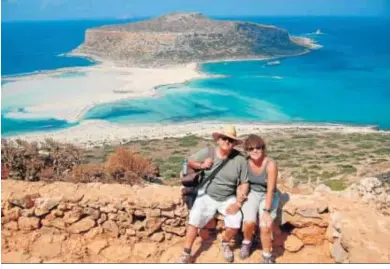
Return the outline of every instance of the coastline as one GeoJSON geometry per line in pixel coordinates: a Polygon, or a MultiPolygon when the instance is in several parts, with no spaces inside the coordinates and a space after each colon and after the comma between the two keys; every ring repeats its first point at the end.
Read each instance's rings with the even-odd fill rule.
{"type": "Polygon", "coordinates": [[[60,130],[48,132],[40,132],[17,135],[7,137],[7,139],[15,139],[19,138],[29,141],[43,141],[49,138],[59,141],[76,144],[85,147],[93,147],[97,145],[110,144],[121,144],[137,140],[163,139],[165,137],[182,137],[188,135],[194,135],[207,138],[211,138],[212,133],[226,125],[231,124],[235,124],[239,136],[246,135],[252,133],[283,132],[281,133],[293,131],[295,133],[306,134],[311,132],[320,133],[328,132],[339,133],[382,133],[389,134],[390,131],[377,130],[375,126],[355,126],[349,125],[320,123],[316,124],[312,123],[274,123],[254,122],[242,123],[210,121],[178,123],[133,124],[129,126],[120,124],[116,124],[101,120],[87,120],[76,126],[60,130]]]}

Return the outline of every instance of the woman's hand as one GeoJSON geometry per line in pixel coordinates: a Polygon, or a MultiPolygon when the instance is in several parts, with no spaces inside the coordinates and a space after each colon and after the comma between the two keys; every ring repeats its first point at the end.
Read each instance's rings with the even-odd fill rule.
{"type": "Polygon", "coordinates": [[[242,205],[237,202],[236,202],[232,204],[227,207],[226,212],[229,215],[234,215],[240,210],[241,206],[242,205]]]}
{"type": "Polygon", "coordinates": [[[266,228],[270,228],[272,224],[273,220],[269,212],[264,212],[260,221],[260,226],[266,228]]]}

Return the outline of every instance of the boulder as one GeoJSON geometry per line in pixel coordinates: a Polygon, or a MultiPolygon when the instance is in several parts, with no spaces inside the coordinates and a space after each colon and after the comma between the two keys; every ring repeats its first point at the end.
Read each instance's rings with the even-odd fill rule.
{"type": "Polygon", "coordinates": [[[291,236],[288,236],[286,241],[284,243],[284,248],[290,252],[296,252],[298,251],[304,246],[302,241],[295,236],[293,235],[289,235],[291,236]]]}
{"type": "Polygon", "coordinates": [[[340,240],[336,240],[333,244],[331,248],[331,254],[334,259],[336,262],[337,263],[342,263],[346,261],[348,257],[348,253],[346,251],[342,246],[340,243],[340,240]]]}
{"type": "Polygon", "coordinates": [[[306,245],[318,245],[322,244],[325,237],[326,228],[320,227],[314,225],[312,226],[300,228],[297,228],[292,231],[292,234],[296,236],[298,238],[306,245]]]}
{"type": "Polygon", "coordinates": [[[106,233],[110,236],[116,238],[119,236],[119,229],[117,225],[114,221],[110,220],[106,220],[108,221],[104,222],[102,226],[104,233],[106,233]]]}
{"type": "Polygon", "coordinates": [[[108,244],[107,240],[103,239],[99,240],[95,240],[90,243],[87,247],[89,252],[95,255],[99,255],[102,250],[108,246],[108,244]]]}
{"type": "Polygon", "coordinates": [[[75,223],[73,223],[69,228],[68,226],[68,231],[71,233],[77,234],[89,231],[89,230],[95,226],[95,222],[92,218],[88,217],[85,218],[75,223]]]}
{"type": "Polygon", "coordinates": [[[64,213],[64,217],[63,218],[66,223],[71,224],[77,222],[79,220],[80,220],[83,215],[84,214],[82,209],[80,208],[73,208],[72,210],[64,213]]]}

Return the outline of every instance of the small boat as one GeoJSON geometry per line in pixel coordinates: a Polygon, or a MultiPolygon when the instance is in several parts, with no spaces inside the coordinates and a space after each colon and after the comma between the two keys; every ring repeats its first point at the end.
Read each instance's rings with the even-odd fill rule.
{"type": "Polygon", "coordinates": [[[271,61],[266,63],[267,66],[279,65],[282,63],[279,61],[271,61]]]}

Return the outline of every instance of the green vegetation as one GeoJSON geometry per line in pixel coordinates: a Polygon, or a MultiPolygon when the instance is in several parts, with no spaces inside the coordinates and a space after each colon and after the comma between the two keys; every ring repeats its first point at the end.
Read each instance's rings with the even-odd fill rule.
{"type": "Polygon", "coordinates": [[[200,138],[194,135],[189,135],[184,137],[183,137],[179,139],[179,146],[184,147],[193,147],[197,146],[200,138]]]}
{"type": "Polygon", "coordinates": [[[341,179],[339,180],[330,180],[326,182],[326,184],[331,190],[336,191],[341,191],[346,189],[347,187],[347,186],[343,180],[341,179]]]}

